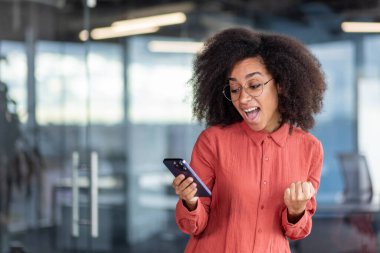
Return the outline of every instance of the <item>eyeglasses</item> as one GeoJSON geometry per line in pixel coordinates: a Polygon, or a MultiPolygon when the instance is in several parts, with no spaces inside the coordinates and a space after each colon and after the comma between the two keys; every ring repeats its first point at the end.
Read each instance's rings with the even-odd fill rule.
{"type": "Polygon", "coordinates": [[[224,87],[222,92],[227,99],[232,102],[237,101],[240,97],[243,88],[244,88],[246,93],[252,97],[257,97],[261,95],[263,91],[265,85],[270,82],[270,81],[274,79],[272,78],[264,83],[257,83],[257,81],[253,80],[248,80],[246,83],[246,87],[244,87],[237,82],[232,81],[224,87]]]}

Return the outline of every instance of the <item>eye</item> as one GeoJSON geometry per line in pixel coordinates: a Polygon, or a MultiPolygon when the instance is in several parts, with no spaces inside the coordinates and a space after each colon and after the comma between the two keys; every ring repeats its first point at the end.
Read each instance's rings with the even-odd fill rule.
{"type": "Polygon", "coordinates": [[[251,90],[255,90],[260,88],[262,85],[261,83],[250,83],[249,85],[248,83],[248,88],[251,90]]]}
{"type": "Polygon", "coordinates": [[[241,87],[236,87],[238,88],[232,87],[230,87],[230,93],[232,94],[236,94],[240,93],[241,87]]]}
{"type": "Polygon", "coordinates": [[[234,82],[230,81],[229,84],[229,90],[231,94],[236,94],[240,93],[241,89],[241,85],[236,82],[234,82]]]}

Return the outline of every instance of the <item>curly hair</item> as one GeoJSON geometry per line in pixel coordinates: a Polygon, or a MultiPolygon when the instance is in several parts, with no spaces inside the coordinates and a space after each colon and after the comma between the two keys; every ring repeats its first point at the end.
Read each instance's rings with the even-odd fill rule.
{"type": "Polygon", "coordinates": [[[222,91],[227,82],[227,78],[235,64],[244,59],[252,57],[260,57],[266,68],[279,86],[279,111],[281,115],[282,123],[287,122],[292,126],[299,127],[306,131],[312,128],[315,123],[314,114],[320,112],[323,102],[323,95],[326,88],[325,78],[318,60],[304,45],[292,38],[282,35],[271,33],[255,32],[246,28],[230,28],[218,33],[207,40],[202,51],[195,57],[193,68],[193,74],[191,81],[194,93],[193,104],[193,112],[195,117],[201,121],[205,119],[207,126],[219,125],[226,126],[242,120],[241,116],[230,101],[224,98],[222,91]]]}

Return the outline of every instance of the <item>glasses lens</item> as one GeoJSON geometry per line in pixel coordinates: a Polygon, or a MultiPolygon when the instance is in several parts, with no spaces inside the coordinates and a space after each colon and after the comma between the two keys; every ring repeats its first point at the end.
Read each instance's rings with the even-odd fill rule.
{"type": "Polygon", "coordinates": [[[246,91],[249,95],[253,97],[257,97],[261,95],[263,91],[263,87],[264,85],[262,84],[254,83],[247,85],[246,91]]]}
{"type": "Polygon", "coordinates": [[[225,86],[223,90],[223,93],[225,97],[229,100],[233,102],[239,99],[241,93],[243,89],[249,96],[254,97],[259,97],[263,92],[264,87],[268,82],[272,80],[271,78],[270,80],[264,83],[258,83],[254,81],[248,81],[246,87],[242,87],[239,85],[237,85],[241,87],[237,88],[231,88],[237,86],[234,84],[230,84],[225,86]]]}
{"type": "Polygon", "coordinates": [[[224,96],[230,101],[232,101],[231,96],[231,94],[229,85],[228,85],[224,87],[223,92],[224,96]]]}

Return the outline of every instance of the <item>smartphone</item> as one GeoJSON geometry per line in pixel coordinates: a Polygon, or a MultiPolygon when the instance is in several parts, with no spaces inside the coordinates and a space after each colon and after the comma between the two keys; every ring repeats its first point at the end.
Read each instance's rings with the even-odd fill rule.
{"type": "Polygon", "coordinates": [[[196,196],[203,197],[211,197],[211,192],[208,188],[197,175],[187,162],[183,159],[179,158],[166,158],[162,161],[175,177],[176,177],[181,174],[185,175],[185,178],[192,177],[197,185],[197,191],[196,196]]]}

